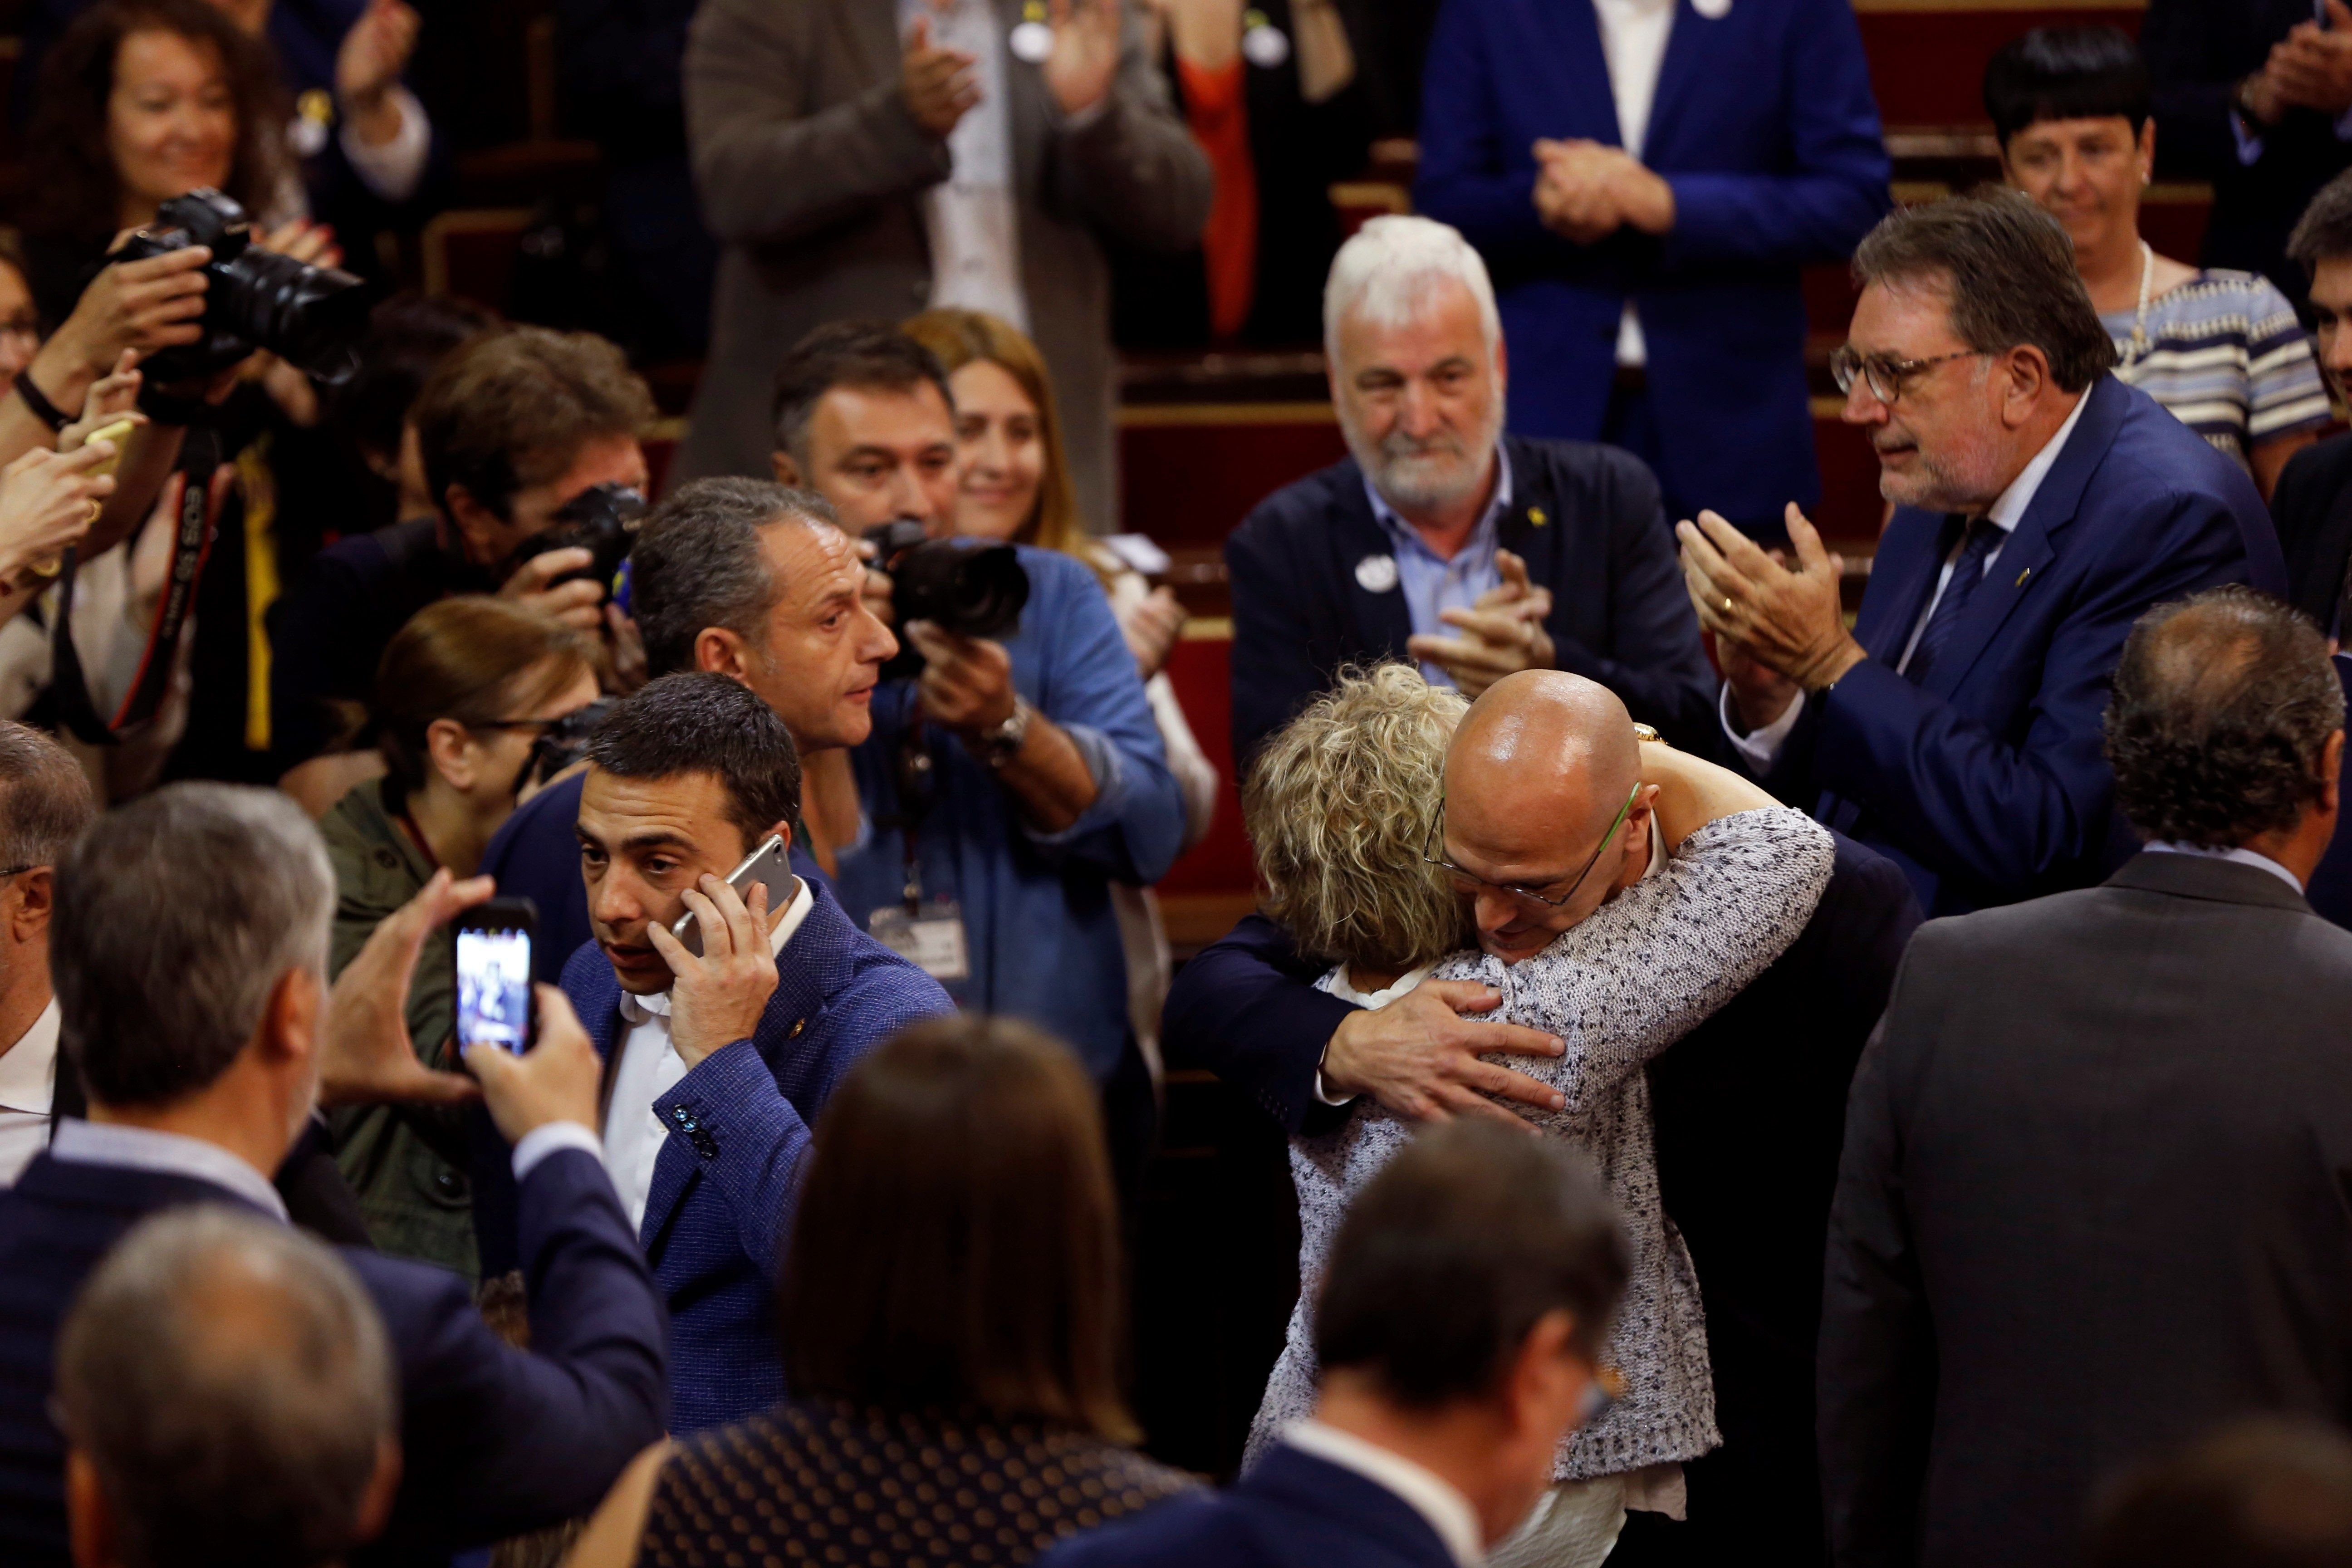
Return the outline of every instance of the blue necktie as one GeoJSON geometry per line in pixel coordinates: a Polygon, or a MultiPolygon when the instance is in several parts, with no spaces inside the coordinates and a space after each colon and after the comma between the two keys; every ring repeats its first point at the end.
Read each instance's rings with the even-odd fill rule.
{"type": "Polygon", "coordinates": [[[1958,625],[1971,598],[1984,579],[1986,559],[2004,542],[2005,533],[1985,517],[1966,519],[1964,538],[1948,580],[1932,609],[1906,668],[1906,677],[1916,685],[1925,685],[1938,658],[1958,625]]]}

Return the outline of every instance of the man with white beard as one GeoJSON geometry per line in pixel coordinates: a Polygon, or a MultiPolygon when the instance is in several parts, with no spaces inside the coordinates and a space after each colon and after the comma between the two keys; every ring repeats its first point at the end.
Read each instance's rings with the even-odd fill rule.
{"type": "Polygon", "coordinates": [[[1429,679],[1474,698],[1502,676],[1525,668],[1567,669],[1610,688],[1636,719],[1702,754],[1719,749],[1713,680],[1678,570],[1656,479],[1636,458],[1598,444],[1503,436],[1507,365],[1492,286],[1481,258],[1454,228],[1421,217],[1386,216],[1370,221],[1336,255],[1325,292],[1326,359],[1334,404],[1351,458],[1275,492],[1228,539],[1225,552],[1232,584],[1234,755],[1244,769],[1258,744],[1329,686],[1340,666],[1412,658],[1429,679]]]}

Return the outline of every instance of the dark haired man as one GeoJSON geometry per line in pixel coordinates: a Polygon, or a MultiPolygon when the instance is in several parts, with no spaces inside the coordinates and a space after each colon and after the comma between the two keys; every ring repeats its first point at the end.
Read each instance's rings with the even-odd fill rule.
{"type": "Polygon", "coordinates": [[[2090,1486],[2112,1467],[2250,1410],[2339,1415],[2352,1405],[2352,1071],[2341,1022],[2352,1010],[2352,936],[2315,918],[2300,891],[2337,826],[2346,703],[2321,637],[2287,605],[2239,585],[2158,607],[2135,626],[2124,648],[2103,731],[2120,809],[2148,844],[2102,885],[1922,927],[1854,1082],[1830,1237],[1820,1355],[1820,1443],[1834,1558],[1842,1564],[2071,1564],[2090,1486]]]}
{"type": "Polygon", "coordinates": [[[924,973],[857,929],[822,884],[802,876],[772,903],[756,883],[747,902],[723,879],[768,837],[791,838],[798,824],[801,773],[792,738],[779,716],[747,685],[717,672],[668,675],[616,705],[593,738],[576,828],[595,940],[567,964],[562,984],[605,1063],[604,1161],[670,1309],[673,1432],[741,1420],[783,1395],[773,1303],[781,1248],[812,1127],[836,1081],[859,1056],[908,1023],[951,1010],[945,994],[924,973]],[[671,928],[690,914],[700,933],[700,952],[690,952],[671,928]]]}
{"type": "Polygon", "coordinates": [[[386,1321],[399,1377],[403,1481],[383,1537],[352,1563],[426,1563],[581,1514],[660,1429],[665,1357],[662,1307],[595,1154],[596,1061],[562,994],[540,988],[538,1043],[522,1057],[479,1046],[467,1054],[473,1079],[430,1071],[418,1061],[403,1020],[409,976],[434,928],[490,890],[442,875],[383,924],[329,991],[324,972],[336,885],[317,831],[284,796],[257,789],[184,783],[102,816],[58,865],[51,950],[65,1052],[87,1087],[88,1119],[68,1120],[0,1202],[0,1559],[14,1567],[67,1563],[62,1445],[49,1408],[58,1328],[82,1282],[114,1241],[147,1215],[191,1204],[226,1204],[284,1223],[288,1208],[270,1181],[316,1103],[394,1100],[446,1105],[480,1096],[508,1139],[530,1259],[530,1351],[507,1346],[480,1318],[463,1278],[360,1248],[345,1254],[386,1321]]]}
{"type": "Polygon", "coordinates": [[[433,513],[340,541],[321,552],[304,577],[270,613],[272,749],[281,784],[316,816],[330,808],[350,784],[372,774],[373,759],[363,753],[320,758],[339,725],[334,704],[367,701],[384,645],[415,611],[453,592],[499,593],[535,605],[584,630],[605,633],[628,664],[636,659],[635,633],[606,602],[606,586],[583,579],[549,586],[558,577],[591,564],[583,549],[549,550],[517,563],[516,550],[560,523],[559,513],[597,485],[646,489],[649,476],[639,438],[656,414],[650,394],[615,346],[592,334],[522,326],[465,336],[455,312],[448,315],[449,351],[424,382],[408,414],[433,513]]]}
{"type": "Polygon", "coordinates": [[[2334,1421],[2311,1415],[2248,1417],[2232,1422],[2203,1439],[2141,1465],[2104,1487],[2086,1532],[2084,1568],[2178,1568],[2228,1563],[2233,1568],[2313,1568],[2315,1564],[2352,1562],[2352,1441],[2334,1421]]]}
{"type": "Polygon", "coordinates": [[[1718,637],[1726,733],[1769,789],[1902,864],[1930,918],[2091,883],[2120,857],[2099,730],[2108,679],[2131,623],[2152,604],[2219,584],[2286,584],[2275,534],[2250,478],[2149,397],[2107,374],[2115,351],[2085,293],[2065,231],[2021,193],[1998,191],[1898,210],[1865,237],[1853,260],[1862,294],[1832,371],[1846,395],[1843,419],[1869,433],[1893,512],[1852,632],[1840,610],[1841,567],[1792,503],[1787,514],[1796,559],[1783,566],[1712,512],[1679,525],[1686,584],[1703,626],[1718,637]]]}
{"type": "MultiPolygon", "coordinates": [[[[633,604],[653,677],[701,669],[728,675],[753,690],[782,720],[802,761],[812,768],[803,805],[822,798],[852,825],[856,808],[845,765],[834,757],[835,794],[826,794],[814,774],[818,759],[864,741],[871,729],[871,701],[882,664],[898,650],[897,640],[862,596],[867,576],[855,544],[823,496],[744,478],[696,480],[670,495],[642,522],[631,557],[633,604]]],[[[540,908],[537,972],[551,982],[591,932],[573,829],[583,787],[576,774],[537,795],[508,819],[487,850],[482,868],[508,896],[530,896],[540,908]]],[[[803,877],[823,877],[816,863],[795,849],[795,868],[803,877]]],[[[493,1257],[484,1266],[502,1268],[512,1260],[493,1257]]]]}
{"type": "Polygon", "coordinates": [[[1321,1370],[1318,1406],[1224,1494],[1179,1499],[1056,1549],[1049,1568],[1150,1568],[1210,1563],[1243,1568],[1470,1568],[1526,1518],[1549,1483],[1559,1443],[1606,1402],[1596,1361],[1628,1276],[1627,1241],[1589,1166],[1565,1147],[1473,1120],[1431,1130],[1408,1147],[1358,1195],[1341,1224],[1315,1312],[1321,1370]]]}

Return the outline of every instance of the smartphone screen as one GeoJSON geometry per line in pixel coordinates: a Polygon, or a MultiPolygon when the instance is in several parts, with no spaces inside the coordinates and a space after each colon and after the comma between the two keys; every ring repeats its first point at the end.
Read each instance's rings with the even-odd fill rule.
{"type": "Polygon", "coordinates": [[[520,921],[486,909],[464,916],[456,934],[456,965],[457,987],[457,1036],[461,1046],[491,1045],[520,1054],[527,1048],[530,1038],[532,929],[527,913],[520,921]]]}

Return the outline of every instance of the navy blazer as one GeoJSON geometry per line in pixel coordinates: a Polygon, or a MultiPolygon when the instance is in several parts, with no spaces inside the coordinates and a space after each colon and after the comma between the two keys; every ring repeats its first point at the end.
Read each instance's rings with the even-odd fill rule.
{"type": "MultiPolygon", "coordinates": [[[[672,1130],[659,1152],[638,1237],[671,1315],[671,1431],[683,1433],[740,1420],[781,1400],[785,1393],[773,1307],[782,1244],[813,1127],[832,1090],[859,1057],[910,1023],[953,1011],[946,994],[928,974],[856,927],[823,885],[812,883],[815,902],[778,962],[779,984],[753,1037],[710,1054],[655,1102],[655,1114],[672,1130]]],[[[591,942],[572,955],[562,984],[601,1057],[607,1058],[628,1031],[619,1012],[620,988],[601,949],[591,942]]]]}
{"type": "Polygon", "coordinates": [[[2137,847],[2112,809],[2113,778],[2103,752],[2103,719],[2124,639],[2149,607],[2221,584],[2247,583],[2283,597],[2288,586],[2278,539],[2252,479],[2144,393],[2105,375],[2090,388],[2081,417],[1924,682],[1916,685],[1894,668],[1931,598],[1949,539],[1943,516],[1899,507],[1883,536],[1853,633],[1871,657],[1808,705],[1763,783],[1784,801],[1815,801],[1817,816],[1903,864],[1931,919],[2094,883],[2137,847]]]}
{"type": "Polygon", "coordinates": [[[1523,434],[1593,439],[1601,433],[1615,377],[1615,345],[1624,302],[1633,300],[1643,332],[1667,497],[1682,508],[1713,507],[1747,529],[1778,532],[1788,500],[1811,508],[1820,494],[1804,362],[1806,318],[1799,269],[1807,263],[1842,263],[1889,206],[1890,169],[1856,23],[1848,0],[1743,0],[1712,19],[1679,0],[1660,72],[1641,159],[1674,188],[1675,228],[1661,240],[1626,229],[1593,246],[1579,246],[1542,226],[1532,203],[1537,138],[1582,138],[1612,147],[1622,143],[1593,7],[1546,0],[1452,0],[1441,9],[1427,51],[1415,208],[1462,230],[1492,269],[1511,362],[1511,426],[1523,434]]]}
{"type": "Polygon", "coordinates": [[[1179,1496],[1135,1516],[1068,1539],[1039,1559],[1040,1568],[1456,1568],[1451,1553],[1427,1519],[1398,1495],[1356,1472],[1286,1445],[1277,1445],[1223,1492],[1179,1496]]]}
{"type": "MultiPolygon", "coordinates": [[[[1560,666],[1617,691],[1634,715],[1687,748],[1719,748],[1715,687],[1654,479],[1640,460],[1612,447],[1510,437],[1504,440],[1513,473],[1512,508],[1498,522],[1499,545],[1526,558],[1531,582],[1552,588],[1555,607],[1547,621],[1560,666]]],[[[1255,508],[1224,545],[1234,602],[1233,712],[1235,757],[1243,759],[1330,684],[1339,666],[1410,658],[1405,644],[1412,630],[1402,589],[1369,590],[1356,574],[1368,556],[1392,556],[1395,545],[1375,519],[1360,468],[1351,458],[1279,489],[1255,508]]]]}
{"type": "MultiPolygon", "coordinates": [[[[351,1247],[342,1252],[381,1312],[397,1364],[404,1468],[394,1511],[383,1535],[352,1558],[354,1565],[426,1563],[590,1511],[633,1457],[662,1434],[665,1327],[661,1304],[600,1163],[576,1149],[549,1155],[522,1184],[520,1205],[533,1348],[511,1349],[483,1322],[463,1279],[445,1270],[351,1247]]],[[[82,1281],[118,1238],[144,1216],[191,1203],[243,1204],[236,1194],[194,1177],[56,1160],[44,1152],[0,1198],[0,1559],[16,1568],[69,1563],[62,1492],[63,1446],[47,1412],[56,1336],[82,1281]]]]}

